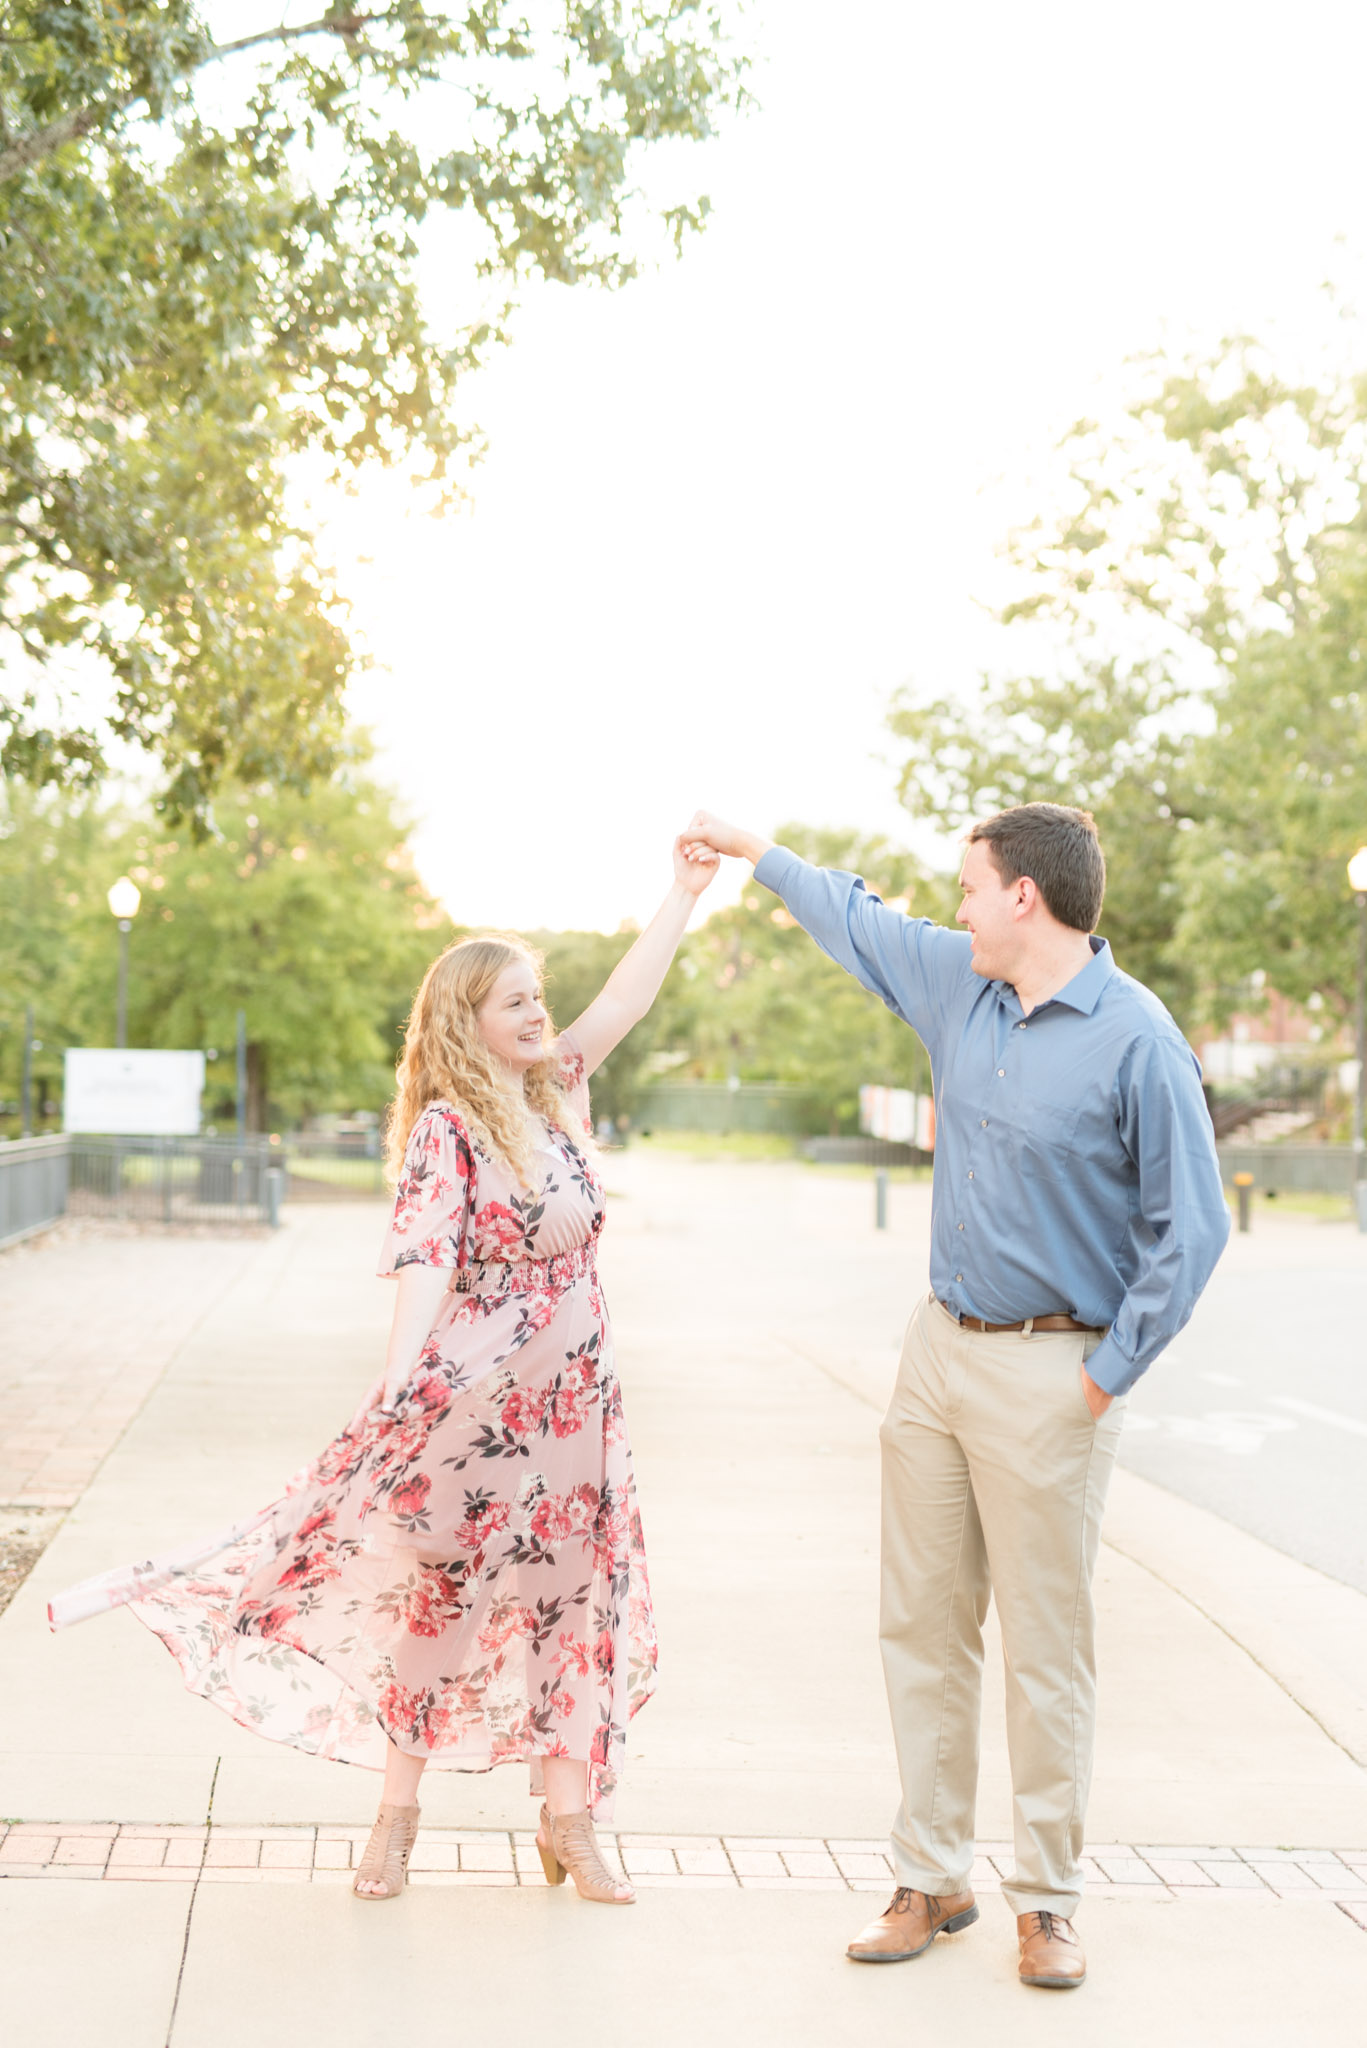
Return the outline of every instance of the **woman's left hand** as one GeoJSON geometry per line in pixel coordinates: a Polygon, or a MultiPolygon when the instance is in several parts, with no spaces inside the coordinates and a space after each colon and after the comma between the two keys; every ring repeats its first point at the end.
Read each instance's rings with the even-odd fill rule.
{"type": "Polygon", "coordinates": [[[707,846],[684,833],[673,842],[673,862],[676,881],[691,895],[698,896],[711,882],[720,867],[720,857],[707,846]]]}

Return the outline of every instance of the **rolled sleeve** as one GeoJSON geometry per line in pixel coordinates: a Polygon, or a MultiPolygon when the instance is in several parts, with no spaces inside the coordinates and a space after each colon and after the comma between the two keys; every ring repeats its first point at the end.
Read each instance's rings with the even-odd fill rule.
{"type": "Polygon", "coordinates": [[[1209,1118],[1199,1084],[1199,1068],[1187,1045],[1162,1035],[1133,1046],[1117,1078],[1117,1115],[1121,1138],[1137,1172],[1136,1267],[1108,1335],[1087,1362],[1088,1374],[1103,1391],[1117,1396],[1127,1392],[1186,1324],[1228,1240],[1230,1225],[1209,1118]]]}

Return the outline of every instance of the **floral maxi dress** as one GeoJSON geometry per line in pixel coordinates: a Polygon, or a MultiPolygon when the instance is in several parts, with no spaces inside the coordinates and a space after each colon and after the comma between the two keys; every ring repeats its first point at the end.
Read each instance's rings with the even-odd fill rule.
{"type": "MultiPolygon", "coordinates": [[[[450,1103],[433,1101],[413,1126],[381,1261],[382,1276],[414,1263],[452,1269],[452,1283],[417,1368],[391,1413],[380,1409],[381,1373],[346,1429],[261,1514],[191,1551],[110,1572],[60,1595],[48,1610],[54,1628],[127,1603],[179,1660],[187,1686],[261,1734],[326,1758],[383,1769],[389,1743],[435,1767],[477,1772],[516,1758],[536,1763],[544,1755],[588,1759],[590,1810],[609,1818],[630,1718],[654,1690],[656,1646],[631,1459],[594,1251],[604,1216],[604,1189],[589,1159],[569,1135],[554,1131],[528,1190],[472,1137],[450,1103]]],[[[558,1044],[575,1114],[588,1117],[583,1060],[567,1034],[558,1044]]]]}

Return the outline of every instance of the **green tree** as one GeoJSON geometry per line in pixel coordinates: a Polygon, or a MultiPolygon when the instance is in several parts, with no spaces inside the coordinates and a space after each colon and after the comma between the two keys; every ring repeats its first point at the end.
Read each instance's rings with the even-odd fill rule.
{"type": "Polygon", "coordinates": [[[1078,805],[1096,816],[1108,858],[1108,880],[1102,926],[1119,964],[1155,990],[1178,1017],[1190,1011],[1193,996],[1192,962],[1174,954],[1172,942],[1184,887],[1176,863],[1182,832],[1204,805],[1189,762],[1189,740],[1175,720],[1185,697],[1172,679],[1147,667],[1135,673],[1114,660],[1097,660],[1075,675],[983,680],[968,701],[942,698],[926,702],[902,695],[889,715],[890,728],[906,746],[898,783],[900,798],[915,815],[931,818],[945,831],[961,831],[974,819],[1022,802],[1044,801],[1078,805]]]}
{"type": "Polygon", "coordinates": [[[1320,577],[1309,612],[1296,631],[1261,634],[1239,649],[1219,700],[1217,726],[1192,746],[1192,774],[1201,792],[1205,818],[1181,841],[1177,869],[1182,895],[1172,951],[1203,985],[1203,1014],[1221,1023],[1233,1008],[1248,1008],[1250,979],[1259,975],[1292,1000],[1321,1003],[1331,1021],[1348,1022],[1356,999],[1357,914],[1345,875],[1347,859],[1367,838],[1367,555],[1361,535],[1345,536],[1340,564],[1320,577]]]}
{"type": "MultiPolygon", "coordinates": [[[[17,1134],[26,1014],[31,1007],[40,1048],[33,1061],[36,1128],[51,1120],[40,1111],[42,1102],[60,1103],[63,1050],[81,1039],[72,1018],[87,965],[82,913],[101,884],[106,889],[120,871],[105,856],[110,827],[89,797],[54,799],[22,785],[0,783],[0,998],[0,1117],[9,1133],[17,1134]]],[[[115,938],[114,922],[106,909],[103,941],[109,962],[110,1016],[100,1042],[113,1039],[115,938]]]]}
{"type": "MultiPolygon", "coordinates": [[[[636,937],[634,930],[609,935],[595,932],[536,932],[527,936],[544,954],[546,963],[546,996],[557,1028],[566,1028],[589,1006],[636,937]]],[[[596,1071],[590,1084],[594,1117],[631,1118],[636,1110],[647,1063],[658,1041],[680,979],[678,962],[670,970],[657,1001],[645,1018],[631,1030],[596,1071]]]]}
{"type": "MultiPolygon", "coordinates": [[[[929,1065],[920,1043],[882,1004],[818,950],[775,897],[752,883],[737,904],[714,914],[688,940],[660,1038],[687,1056],[677,1072],[697,1079],[780,1082],[805,1088],[819,1120],[834,1129],[857,1129],[859,1086],[870,1083],[929,1090],[929,1065]]],[[[816,863],[858,871],[878,893],[921,914],[944,916],[947,908],[944,886],[931,880],[913,856],[879,836],[786,825],[777,833],[781,842],[816,863]]]]}
{"type": "Polygon", "coordinates": [[[236,1012],[245,1009],[249,1046],[249,1121],[253,1129],[325,1108],[381,1108],[390,1096],[406,1010],[427,962],[453,934],[451,923],[419,882],[404,844],[405,824],[390,794],[356,760],[309,792],[224,789],[219,802],[220,837],[205,842],[168,834],[152,819],[99,809],[93,800],[12,791],[0,857],[10,962],[3,1002],[6,1041],[14,1041],[23,997],[34,991],[45,1044],[109,1044],[113,1036],[117,951],[104,891],[119,872],[128,871],[144,893],[130,939],[129,1043],[219,1050],[221,1058],[209,1071],[210,1103],[220,1111],[231,1103],[236,1012]],[[22,886],[21,907],[12,908],[11,878],[22,886]]]}
{"type": "Polygon", "coordinates": [[[1009,542],[1021,593],[1000,615],[1030,655],[1024,672],[1004,664],[968,703],[902,696],[890,722],[907,747],[901,788],[908,805],[952,829],[1005,804],[1040,798],[1092,808],[1108,850],[1110,878],[1103,922],[1120,964],[1153,986],[1185,1022],[1230,1008],[1238,979],[1259,966],[1291,996],[1319,989],[1340,1008],[1352,951],[1341,864],[1367,831],[1358,668],[1367,622],[1367,380],[1326,372],[1319,380],[1287,380],[1255,342],[1237,338],[1206,358],[1153,360],[1139,367],[1132,404],[1117,422],[1080,421],[1063,441],[1055,503],[1009,542]]]}
{"type": "MultiPolygon", "coordinates": [[[[506,333],[506,313],[523,278],[619,285],[632,275],[634,180],[642,153],[711,134],[719,110],[740,98],[740,70],[710,0],[577,0],[530,23],[506,0],[447,10],[412,0],[324,7],[317,18],[218,42],[192,0],[12,0],[0,36],[0,657],[11,681],[0,707],[0,766],[39,785],[97,782],[111,738],[144,749],[161,764],[163,815],[202,834],[220,781],[306,786],[343,757],[341,695],[353,658],[335,589],[286,499],[289,457],[307,449],[335,477],[401,459],[440,496],[470,432],[456,419],[456,384],[506,333]],[[420,235],[445,216],[462,229],[451,255],[469,277],[469,317],[459,332],[433,335],[415,280],[420,235]],[[67,709],[71,687],[110,691],[107,717],[67,709]],[[227,64],[242,89],[215,98],[227,64]]],[[[706,217],[705,198],[663,209],[677,244],[706,217]]]]}

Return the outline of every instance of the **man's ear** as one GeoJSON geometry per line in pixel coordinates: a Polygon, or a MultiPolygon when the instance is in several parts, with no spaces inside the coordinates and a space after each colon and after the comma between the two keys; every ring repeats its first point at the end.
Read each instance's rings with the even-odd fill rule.
{"type": "Polygon", "coordinates": [[[1021,917],[1029,913],[1039,900],[1038,886],[1032,877],[1022,876],[1017,878],[1014,887],[1016,916],[1021,917]]]}

